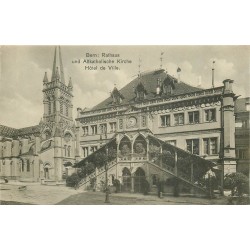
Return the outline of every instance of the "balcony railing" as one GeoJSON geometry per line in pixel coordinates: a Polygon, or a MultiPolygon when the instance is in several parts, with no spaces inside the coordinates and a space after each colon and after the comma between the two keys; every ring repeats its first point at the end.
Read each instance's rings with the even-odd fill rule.
{"type": "Polygon", "coordinates": [[[128,155],[118,155],[118,161],[147,161],[148,159],[147,155],[143,154],[145,155],[135,154],[130,154],[128,155]]]}

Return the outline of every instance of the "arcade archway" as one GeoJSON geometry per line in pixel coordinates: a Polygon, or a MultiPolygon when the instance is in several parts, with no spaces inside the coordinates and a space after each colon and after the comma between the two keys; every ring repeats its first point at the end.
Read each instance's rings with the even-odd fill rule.
{"type": "Polygon", "coordinates": [[[143,191],[143,185],[145,181],[146,177],[145,175],[145,171],[141,168],[139,167],[136,171],[134,175],[134,192],[137,193],[143,193],[144,189],[143,191]]]}
{"type": "Polygon", "coordinates": [[[130,192],[131,190],[131,173],[129,169],[125,167],[122,172],[122,179],[123,183],[122,187],[122,191],[126,192],[130,192]]]}

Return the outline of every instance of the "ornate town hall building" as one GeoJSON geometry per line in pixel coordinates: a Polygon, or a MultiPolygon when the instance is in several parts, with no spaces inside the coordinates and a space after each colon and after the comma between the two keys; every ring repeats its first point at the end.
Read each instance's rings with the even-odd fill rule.
{"type": "Polygon", "coordinates": [[[55,48],[54,57],[51,80],[49,80],[46,72],[43,81],[43,94],[44,114],[39,124],[31,127],[16,129],[0,125],[0,176],[23,181],[41,181],[39,180],[57,181],[61,180],[64,174],[66,174],[68,167],[75,163],[75,129],[72,114],[73,104],[72,106],[73,89],[71,77],[66,85],[61,54],[60,48],[55,48]]]}
{"type": "Polygon", "coordinates": [[[193,87],[180,80],[180,70],[178,79],[172,76],[162,69],[140,74],[139,76],[120,90],[115,87],[111,93],[110,97],[89,110],[77,108],[76,126],[72,116],[72,110],[73,86],[70,78],[66,84],[64,73],[60,47],[55,49],[51,81],[45,72],[43,83],[43,96],[44,112],[43,117],[38,125],[26,128],[16,129],[0,125],[0,176],[25,181],[60,181],[75,169],[70,167],[89,168],[78,185],[86,188],[94,178],[97,186],[101,186],[105,180],[106,174],[110,185],[117,179],[121,183],[123,191],[141,192],[142,181],[147,180],[152,191],[159,180],[166,180],[173,177],[178,179],[189,188],[193,189],[210,169],[220,176],[236,171],[235,138],[235,118],[234,105],[237,98],[232,89],[233,80],[228,79],[223,82],[224,86],[208,89],[193,87]],[[106,154],[108,160],[102,161],[98,160],[98,153],[106,154]]]}
{"type": "MultiPolygon", "coordinates": [[[[107,163],[109,183],[112,186],[112,180],[118,179],[125,190],[140,191],[141,184],[144,178],[150,183],[152,189],[158,180],[165,180],[172,177],[176,177],[184,183],[191,187],[200,181],[200,180],[209,169],[220,170],[218,175],[222,176],[227,173],[236,172],[234,103],[237,98],[232,89],[233,81],[228,79],[223,82],[224,86],[210,89],[200,89],[189,85],[180,80],[180,74],[177,80],[162,69],[142,74],[119,91],[115,86],[110,97],[90,110],[84,110],[78,109],[77,126],[77,150],[83,160],[76,164],[77,167],[87,167],[89,163],[95,161],[95,155],[101,152],[108,154],[112,153],[114,157],[107,163]]],[[[92,174],[82,179],[80,185],[87,186],[94,177],[99,186],[105,181],[105,167],[96,166],[96,170],[92,174]]]]}

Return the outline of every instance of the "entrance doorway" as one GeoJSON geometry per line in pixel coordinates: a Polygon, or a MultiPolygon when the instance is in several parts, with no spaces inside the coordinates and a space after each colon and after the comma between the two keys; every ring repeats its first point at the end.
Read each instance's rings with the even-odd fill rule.
{"type": "Polygon", "coordinates": [[[135,173],[134,178],[134,192],[137,193],[142,193],[144,192],[143,188],[143,184],[145,181],[145,173],[143,169],[142,168],[138,168],[135,173]]]}
{"type": "Polygon", "coordinates": [[[131,173],[129,169],[125,167],[122,172],[123,185],[122,186],[122,191],[126,192],[130,192],[131,190],[131,173]]]}
{"type": "Polygon", "coordinates": [[[49,179],[49,171],[48,167],[45,167],[44,170],[44,177],[45,179],[49,179]]]}
{"type": "Polygon", "coordinates": [[[49,179],[50,179],[49,171],[50,167],[49,163],[48,165],[47,163],[44,167],[44,178],[48,180],[49,179]]]}

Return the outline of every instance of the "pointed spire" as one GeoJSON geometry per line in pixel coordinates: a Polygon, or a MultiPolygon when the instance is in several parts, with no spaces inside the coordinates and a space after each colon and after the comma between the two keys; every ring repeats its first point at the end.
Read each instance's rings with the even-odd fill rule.
{"type": "Polygon", "coordinates": [[[60,71],[61,79],[62,83],[65,83],[64,74],[63,63],[62,62],[61,49],[59,45],[59,55],[60,67],[60,71]]]}
{"type": "Polygon", "coordinates": [[[68,86],[69,90],[73,90],[72,80],[70,76],[68,86]]]}
{"type": "Polygon", "coordinates": [[[46,73],[45,71],[44,80],[43,78],[43,83],[48,83],[47,71],[46,73]]]}
{"type": "Polygon", "coordinates": [[[60,76],[58,67],[56,67],[56,80],[60,80],[60,76]]]}
{"type": "Polygon", "coordinates": [[[54,80],[60,79],[62,83],[66,84],[65,83],[64,72],[63,68],[61,52],[60,46],[58,46],[59,48],[59,54],[58,56],[57,53],[57,47],[55,47],[54,58],[53,64],[52,75],[51,81],[56,81],[54,80]],[[59,56],[59,59],[58,57],[59,56]]]}

